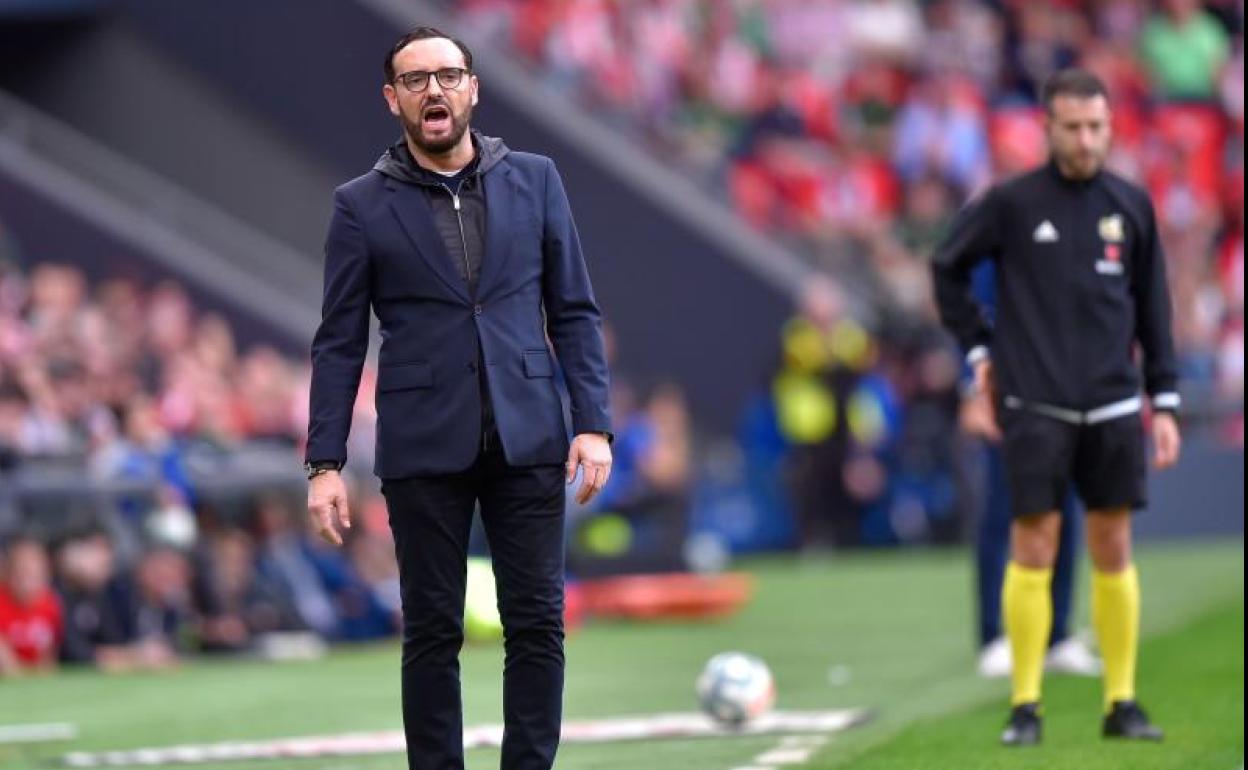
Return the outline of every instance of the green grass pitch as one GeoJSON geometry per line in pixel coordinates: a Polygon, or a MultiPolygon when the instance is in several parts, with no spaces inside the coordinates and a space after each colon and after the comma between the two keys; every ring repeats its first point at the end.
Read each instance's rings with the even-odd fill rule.
{"type": "MultiPolygon", "coordinates": [[[[745,565],[758,576],[758,595],[745,613],[721,623],[643,625],[596,623],[570,637],[566,715],[578,719],[694,709],[692,683],[703,662],[716,652],[737,648],[763,656],[776,674],[780,709],[819,709],[866,706],[878,709],[873,723],[832,739],[801,770],[976,770],[980,768],[1237,770],[1243,763],[1243,543],[1148,546],[1139,551],[1145,611],[1139,695],[1169,736],[1162,746],[1106,745],[1098,737],[1099,686],[1095,680],[1051,677],[1046,684],[1046,745],[1030,751],[1007,751],[994,745],[1005,714],[1006,683],[982,681],[973,675],[972,570],[966,551],[837,555],[806,559],[763,559],[745,565]]],[[[275,664],[223,661],[198,662],[171,673],[117,676],[80,672],[0,682],[0,725],[72,721],[80,731],[72,743],[0,747],[0,769],[43,769],[64,751],[110,749],[393,729],[399,727],[397,645],[339,649],[324,661],[275,664]]],[[[733,770],[779,744],[776,736],[563,747],[559,770],[733,770]]],[[[501,721],[501,649],[472,646],[463,657],[464,700],[469,724],[501,721]]],[[[201,765],[206,770],[389,770],[402,765],[398,755],[201,765]]],[[[469,770],[497,768],[497,751],[479,750],[468,754],[469,770]]],[[[1076,625],[1087,625],[1086,606],[1079,609],[1076,625]]]]}

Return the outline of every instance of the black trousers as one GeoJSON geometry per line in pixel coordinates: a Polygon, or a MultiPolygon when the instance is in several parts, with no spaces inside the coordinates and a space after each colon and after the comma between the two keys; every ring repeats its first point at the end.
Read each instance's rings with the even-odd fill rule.
{"type": "Polygon", "coordinates": [[[458,655],[462,645],[467,546],[475,504],[478,500],[492,555],[505,642],[503,770],[548,770],[553,766],[561,728],[564,669],[564,525],[565,487],[563,466],[509,467],[496,440],[480,454],[473,466],[462,473],[384,481],[383,485],[400,571],[403,618],[402,670],[402,702],[409,770],[463,770],[463,728],[458,655]]]}

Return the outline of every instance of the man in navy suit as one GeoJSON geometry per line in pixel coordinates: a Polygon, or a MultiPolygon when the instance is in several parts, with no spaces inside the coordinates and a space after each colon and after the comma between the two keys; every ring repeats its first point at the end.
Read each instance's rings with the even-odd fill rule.
{"type": "Polygon", "coordinates": [[[368,173],[336,189],[326,248],[323,318],[312,345],[313,374],[307,454],[310,513],[323,538],[337,545],[351,522],[341,468],[367,342],[370,306],[380,321],[381,337],[376,402],[378,418],[375,473],[381,478],[399,563],[403,610],[402,699],[409,769],[458,770],[464,767],[458,654],[462,644],[466,553],[471,521],[477,502],[490,543],[505,637],[503,769],[549,770],[559,742],[564,667],[563,596],[565,490],[580,469],[583,479],[577,497],[584,504],[606,484],[611,465],[608,379],[600,317],[562,182],[550,158],[516,151],[469,128],[479,89],[468,47],[434,28],[421,27],[402,37],[385,58],[384,98],[404,133],[368,173]],[[553,345],[570,395],[573,439],[570,443],[548,338],[553,345]]]}

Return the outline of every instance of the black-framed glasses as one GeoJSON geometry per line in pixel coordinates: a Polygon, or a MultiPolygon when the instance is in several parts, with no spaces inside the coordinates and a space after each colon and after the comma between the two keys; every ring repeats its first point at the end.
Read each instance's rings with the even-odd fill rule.
{"type": "Polygon", "coordinates": [[[416,70],[402,73],[395,77],[396,82],[401,83],[408,92],[415,93],[423,92],[428,86],[431,76],[435,77],[442,89],[457,89],[469,73],[467,69],[455,67],[441,68],[435,72],[416,70]]]}

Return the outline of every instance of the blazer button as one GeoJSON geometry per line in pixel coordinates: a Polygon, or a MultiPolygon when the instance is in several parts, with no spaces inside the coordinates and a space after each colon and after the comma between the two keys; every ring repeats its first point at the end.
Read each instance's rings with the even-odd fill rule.
{"type": "Polygon", "coordinates": [[[468,370],[471,372],[475,373],[477,370],[477,364],[475,363],[469,363],[468,366],[468,370]]]}
{"type": "Polygon", "coordinates": [[[473,316],[478,317],[482,315],[483,310],[481,305],[478,304],[473,306],[473,316]]]}

